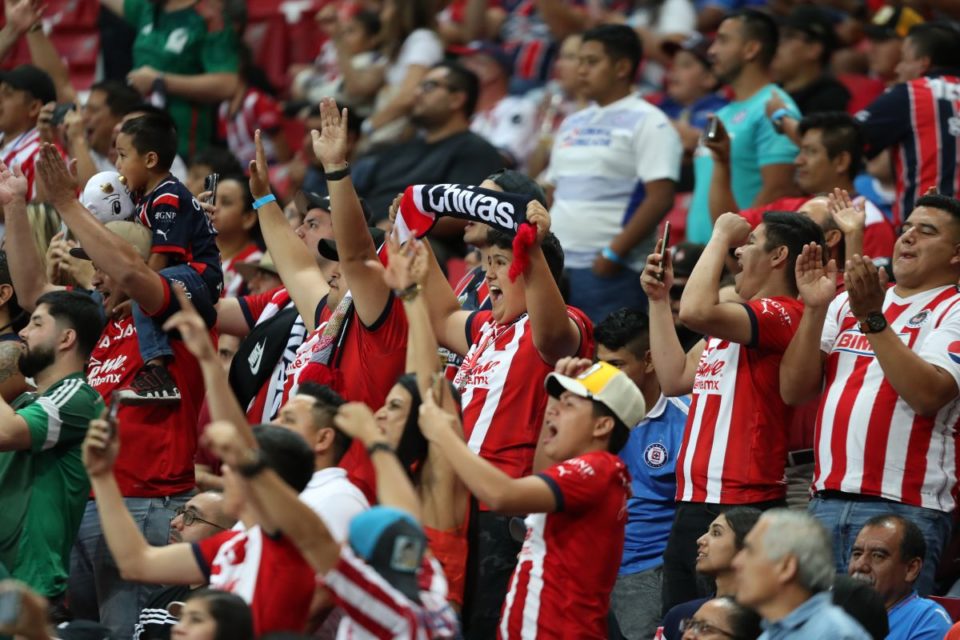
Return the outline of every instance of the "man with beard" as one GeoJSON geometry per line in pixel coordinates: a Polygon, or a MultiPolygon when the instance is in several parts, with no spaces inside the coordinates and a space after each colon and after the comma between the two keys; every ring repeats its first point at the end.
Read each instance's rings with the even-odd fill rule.
{"type": "Polygon", "coordinates": [[[91,298],[81,293],[58,291],[40,295],[28,324],[19,334],[25,344],[19,359],[20,372],[36,381],[36,392],[22,394],[10,405],[0,400],[0,519],[0,566],[57,605],[66,592],[70,551],[79,527],[90,486],[81,459],[81,445],[89,422],[103,410],[103,403],[98,393],[86,383],[84,372],[86,362],[100,335],[103,325],[101,309],[91,298]]]}

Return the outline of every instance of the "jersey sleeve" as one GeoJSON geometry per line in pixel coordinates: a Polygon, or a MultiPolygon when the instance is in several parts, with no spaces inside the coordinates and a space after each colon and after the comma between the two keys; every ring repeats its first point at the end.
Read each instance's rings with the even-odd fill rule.
{"type": "Polygon", "coordinates": [[[74,378],[64,382],[50,395],[40,396],[35,402],[15,412],[25,420],[31,436],[31,451],[36,452],[49,450],[58,446],[70,447],[77,446],[83,441],[90,421],[103,410],[103,402],[100,395],[79,378],[74,378]]]}
{"type": "Polygon", "coordinates": [[[258,294],[252,294],[238,298],[238,302],[249,327],[253,327],[278,290],[277,288],[264,293],[258,294]]]}
{"type": "Polygon", "coordinates": [[[224,28],[217,32],[205,34],[201,54],[201,58],[204,71],[208,73],[236,73],[239,69],[239,58],[237,52],[239,48],[234,30],[230,28],[224,28]]]}
{"type": "Polygon", "coordinates": [[[802,311],[796,304],[791,304],[783,299],[762,298],[743,304],[750,317],[753,328],[751,346],[776,351],[785,351],[797,329],[802,311]]]}
{"type": "Polygon", "coordinates": [[[871,158],[876,156],[882,151],[900,141],[906,133],[910,131],[911,122],[910,113],[910,99],[909,90],[906,83],[899,83],[880,96],[866,108],[856,114],[856,118],[860,123],[864,138],[867,156],[871,158]]]}
{"type": "Polygon", "coordinates": [[[939,321],[934,329],[924,342],[919,352],[919,356],[924,360],[948,372],[954,379],[960,389],[960,304],[954,304],[939,321]]]}
{"type": "Polygon", "coordinates": [[[213,562],[221,546],[239,533],[233,530],[221,532],[198,542],[192,544],[192,549],[198,566],[208,581],[210,577],[213,562]]]}
{"type": "Polygon", "coordinates": [[[585,510],[595,506],[610,489],[619,474],[617,459],[613,456],[600,454],[575,457],[553,466],[537,475],[549,485],[555,496],[557,507],[556,511],[576,512],[585,510]]]}
{"type": "Polygon", "coordinates": [[[281,127],[282,123],[282,114],[279,106],[269,95],[261,94],[256,102],[254,109],[257,124],[260,129],[268,132],[275,131],[281,127]]]}
{"type": "Polygon", "coordinates": [[[466,325],[466,336],[468,345],[473,345],[476,341],[479,335],[481,329],[485,323],[492,319],[492,311],[477,311],[469,315],[466,325]]]}
{"type": "Polygon", "coordinates": [[[593,358],[596,346],[593,331],[593,325],[588,316],[582,310],[572,307],[567,307],[567,316],[575,323],[580,333],[580,345],[577,354],[578,357],[587,358],[593,358]]]}
{"type": "MultiPolygon", "coordinates": [[[[764,115],[757,120],[756,147],[758,151],[758,163],[760,167],[775,164],[793,164],[798,151],[798,149],[788,136],[777,133],[770,119],[764,115]]],[[[792,99],[784,92],[774,89],[784,102],[792,113],[800,113],[792,99]]]]}
{"type": "Polygon", "coordinates": [[[159,194],[154,197],[147,213],[152,231],[152,243],[151,252],[183,256],[187,255],[192,239],[192,226],[189,222],[190,206],[176,191],[170,190],[159,194]]]}
{"type": "Polygon", "coordinates": [[[840,319],[843,315],[843,310],[847,297],[845,293],[836,297],[829,306],[821,335],[820,351],[828,354],[832,351],[838,337],[840,325],[840,319]]]}
{"type": "Polygon", "coordinates": [[[678,180],[683,150],[679,135],[666,116],[660,110],[653,110],[641,122],[634,135],[634,146],[637,176],[643,183],[663,179],[678,180]]]}

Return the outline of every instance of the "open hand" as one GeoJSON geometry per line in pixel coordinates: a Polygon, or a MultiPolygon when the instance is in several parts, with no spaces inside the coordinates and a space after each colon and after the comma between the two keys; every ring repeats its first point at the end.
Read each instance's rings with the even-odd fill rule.
{"type": "Polygon", "coordinates": [[[104,476],[112,473],[119,450],[119,438],[112,432],[105,418],[108,410],[104,411],[100,418],[91,421],[82,445],[82,460],[89,476],[94,477],[104,476]]]}
{"type": "Polygon", "coordinates": [[[570,357],[565,357],[558,360],[554,368],[554,372],[561,375],[574,378],[589,368],[594,364],[592,360],[586,358],[570,357]]]}
{"type": "Polygon", "coordinates": [[[28,186],[28,182],[19,165],[14,165],[12,170],[0,160],[0,206],[5,206],[15,202],[23,201],[25,203],[28,186]]]}
{"type": "Polygon", "coordinates": [[[845,237],[855,233],[860,233],[864,232],[866,214],[863,205],[856,205],[846,190],[836,188],[833,192],[828,194],[829,204],[829,212],[833,220],[845,237]]]}
{"type": "Polygon", "coordinates": [[[255,146],[255,159],[249,163],[249,184],[252,194],[255,199],[259,199],[271,193],[270,192],[269,169],[261,137],[261,131],[257,129],[254,136],[255,146]]]}
{"type": "Polygon", "coordinates": [[[5,9],[6,22],[18,33],[21,34],[28,32],[32,27],[40,22],[43,14],[47,7],[39,0],[8,0],[4,3],[5,9]]]}
{"type": "Polygon", "coordinates": [[[311,130],[314,154],[321,163],[326,173],[342,169],[347,166],[347,131],[348,109],[338,110],[334,98],[325,98],[320,102],[321,120],[321,130],[311,130]]]}
{"type": "Polygon", "coordinates": [[[180,306],[180,310],[171,316],[163,325],[164,331],[178,331],[185,346],[199,361],[215,361],[218,357],[205,323],[188,297],[186,292],[180,285],[172,285],[171,288],[180,306]]]}
{"type": "Polygon", "coordinates": [[[882,268],[878,268],[869,257],[855,254],[851,259],[847,260],[844,275],[844,280],[850,306],[850,310],[858,320],[863,320],[872,312],[882,312],[888,281],[887,271],[882,268]]]}
{"type": "Polygon", "coordinates": [[[51,204],[57,209],[77,202],[75,179],[57,148],[53,144],[43,143],[36,162],[37,175],[43,187],[43,192],[51,204]]]}
{"type": "Polygon", "coordinates": [[[803,247],[802,251],[796,262],[795,271],[797,285],[800,297],[806,306],[813,308],[826,306],[832,301],[836,294],[837,282],[837,267],[834,259],[824,264],[823,247],[818,243],[812,242],[803,247]]]}
{"type": "Polygon", "coordinates": [[[385,268],[379,260],[371,260],[366,262],[367,266],[372,269],[381,271],[385,284],[392,289],[399,291],[424,282],[428,271],[428,258],[426,250],[422,242],[414,238],[401,246],[396,229],[387,236],[388,263],[385,268]]]}

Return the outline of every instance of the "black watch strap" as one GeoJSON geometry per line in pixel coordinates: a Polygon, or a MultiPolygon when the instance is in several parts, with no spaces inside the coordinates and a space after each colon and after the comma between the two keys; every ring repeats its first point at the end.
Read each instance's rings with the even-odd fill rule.
{"type": "Polygon", "coordinates": [[[862,333],[866,334],[871,333],[877,333],[882,331],[887,328],[888,324],[884,315],[880,312],[870,312],[865,318],[865,319],[859,322],[859,327],[862,333]]]}
{"type": "Polygon", "coordinates": [[[254,450],[254,455],[252,460],[239,466],[236,471],[242,476],[246,478],[253,478],[267,468],[268,464],[262,450],[258,448],[259,449],[254,450]]]}

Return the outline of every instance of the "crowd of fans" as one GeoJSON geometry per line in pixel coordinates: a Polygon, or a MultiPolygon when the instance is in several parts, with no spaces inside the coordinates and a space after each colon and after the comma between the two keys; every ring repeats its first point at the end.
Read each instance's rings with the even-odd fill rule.
{"type": "Polygon", "coordinates": [[[296,638],[925,639],[960,638],[960,537],[954,533],[960,473],[960,7],[953,0],[449,0],[337,0],[314,5],[320,54],[275,88],[245,44],[245,6],[236,0],[103,0],[103,79],[81,91],[50,38],[40,0],[6,0],[0,54],[26,39],[32,62],[0,72],[0,634],[29,639],[235,640],[296,638]]]}

